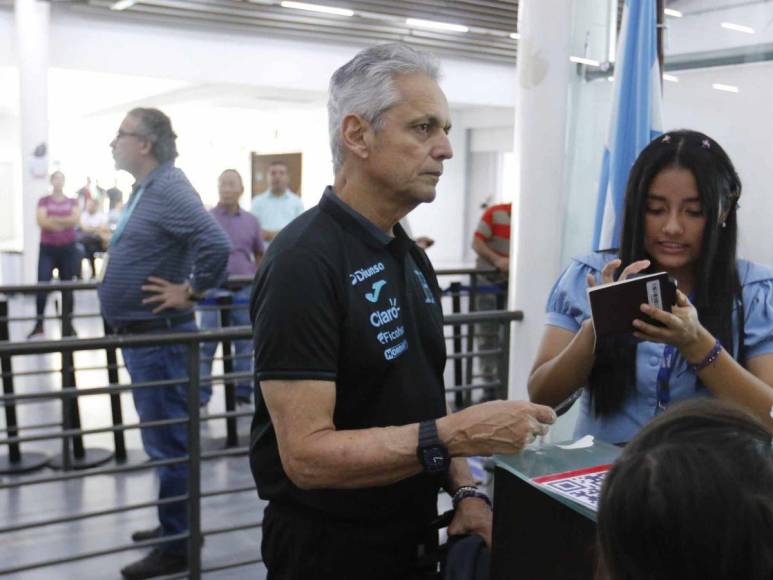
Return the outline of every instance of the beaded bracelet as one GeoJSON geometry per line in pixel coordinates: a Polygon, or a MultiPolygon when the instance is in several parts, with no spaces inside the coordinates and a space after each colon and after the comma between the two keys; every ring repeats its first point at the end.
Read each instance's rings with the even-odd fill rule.
{"type": "Polygon", "coordinates": [[[476,486],[462,486],[456,490],[452,497],[452,504],[455,510],[462,500],[469,497],[474,497],[483,500],[491,510],[493,508],[492,503],[488,495],[480,491],[476,486]]]}
{"type": "Polygon", "coordinates": [[[690,365],[691,370],[696,373],[702,370],[714,362],[722,351],[722,347],[719,340],[716,338],[715,344],[705,357],[700,363],[690,365]]]}

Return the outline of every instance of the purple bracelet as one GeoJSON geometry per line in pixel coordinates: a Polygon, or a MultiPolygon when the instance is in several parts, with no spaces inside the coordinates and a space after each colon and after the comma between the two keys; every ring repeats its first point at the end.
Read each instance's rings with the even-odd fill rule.
{"type": "Polygon", "coordinates": [[[701,362],[696,364],[690,364],[689,366],[693,372],[697,373],[705,368],[714,362],[722,351],[722,347],[719,340],[717,338],[714,345],[712,348],[701,362]]]}

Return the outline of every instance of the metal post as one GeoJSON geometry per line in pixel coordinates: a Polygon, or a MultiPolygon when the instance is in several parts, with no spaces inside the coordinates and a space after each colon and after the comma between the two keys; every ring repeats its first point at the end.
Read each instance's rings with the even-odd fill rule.
{"type": "MultiPolygon", "coordinates": [[[[48,455],[41,453],[32,453],[28,452],[23,456],[18,442],[8,444],[10,454],[6,457],[0,456],[0,474],[8,474],[28,472],[45,466],[49,460],[48,455]]],[[[12,360],[10,356],[1,356],[0,361],[0,367],[2,371],[3,395],[14,395],[14,380],[12,368],[12,360]]],[[[7,438],[19,437],[16,413],[16,405],[12,401],[3,403],[5,413],[7,432],[7,438]]],[[[9,341],[8,300],[0,300],[0,341],[9,341]]]]}
{"type": "MultiPolygon", "coordinates": [[[[51,464],[53,468],[60,468],[66,471],[72,470],[72,459],[71,446],[74,442],[74,438],[70,437],[62,437],[62,455],[58,458],[53,458],[51,464]]],[[[77,417],[77,407],[73,413],[73,408],[76,404],[72,397],[66,395],[62,400],[62,422],[64,431],[68,431],[74,428],[74,412],[77,417]]],[[[62,360],[62,390],[66,393],[69,388],[71,369],[72,371],[72,363],[73,353],[69,352],[69,357],[66,357],[64,350],[61,354],[62,360]],[[69,358],[71,363],[69,369],[65,359],[69,358]]],[[[83,452],[81,440],[81,455],[83,452]]]]}
{"type": "MultiPolygon", "coordinates": [[[[452,313],[459,314],[461,310],[461,282],[451,282],[450,287],[452,295],[452,313]]],[[[462,350],[462,332],[461,325],[456,324],[452,326],[452,333],[453,337],[452,344],[452,350],[453,354],[459,354],[462,350]]],[[[463,361],[457,357],[453,362],[453,370],[454,386],[462,386],[463,361]]],[[[462,392],[456,392],[454,397],[456,409],[460,409],[463,405],[463,396],[462,392]]]]}
{"type": "MultiPolygon", "coordinates": [[[[119,376],[117,357],[117,349],[113,347],[107,347],[105,350],[107,365],[108,384],[113,385],[118,385],[120,381],[119,376]]],[[[123,425],[122,415],[121,398],[120,393],[111,393],[110,397],[112,420],[114,426],[119,426],[123,425]]],[[[124,431],[114,431],[115,458],[117,462],[126,462],[127,456],[124,431]]],[[[113,332],[107,323],[103,318],[103,325],[105,337],[113,332]]]]}
{"type": "MultiPolygon", "coordinates": [[[[470,292],[469,297],[468,312],[473,312],[477,311],[478,281],[477,273],[470,273],[470,292]]],[[[471,354],[474,350],[475,346],[476,323],[469,323],[467,327],[466,352],[471,354]]],[[[473,382],[473,372],[475,361],[474,357],[466,358],[465,365],[465,374],[464,383],[470,386],[473,382]]],[[[462,393],[465,407],[472,404],[472,391],[468,390],[462,393]]]]}
{"type": "Polygon", "coordinates": [[[72,316],[74,308],[74,299],[72,290],[62,290],[61,295],[62,303],[61,316],[62,336],[65,337],[75,336],[72,316]]]}
{"type": "Polygon", "coordinates": [[[473,312],[477,310],[477,302],[476,300],[478,292],[478,275],[474,272],[470,274],[470,288],[469,299],[468,312],[473,312]]]}
{"type": "MultiPolygon", "coordinates": [[[[108,461],[114,456],[113,452],[102,448],[92,448],[86,449],[83,444],[83,438],[79,433],[70,437],[63,437],[62,442],[63,449],[61,456],[53,457],[50,463],[52,467],[65,470],[90,468],[108,461]],[[72,445],[72,453],[70,453],[70,445],[72,445]]],[[[74,350],[63,348],[61,352],[62,367],[61,371],[62,381],[62,389],[65,396],[62,401],[63,417],[63,425],[65,430],[74,429],[81,429],[75,372],[74,355],[74,350]]]]}
{"type": "Polygon", "coordinates": [[[512,321],[504,320],[499,323],[499,342],[501,351],[499,364],[497,366],[497,372],[500,385],[496,393],[497,399],[508,400],[509,376],[510,342],[510,328],[512,321]]]}
{"type": "MultiPolygon", "coordinates": [[[[227,328],[231,326],[231,309],[233,306],[233,295],[230,294],[222,296],[218,296],[216,300],[219,307],[221,328],[227,328]]],[[[236,386],[233,379],[227,379],[224,381],[225,403],[226,412],[232,412],[236,410],[236,386]]],[[[224,374],[232,373],[234,366],[232,357],[234,350],[231,340],[225,338],[222,342],[222,350],[223,368],[224,374]]],[[[226,447],[238,447],[237,417],[226,417],[226,424],[227,431],[226,442],[226,447]]]]}
{"type": "Polygon", "coordinates": [[[200,464],[201,457],[199,412],[200,408],[200,344],[194,341],[189,345],[188,368],[189,387],[188,392],[188,495],[189,499],[188,504],[189,537],[188,550],[188,570],[190,579],[198,580],[201,576],[201,544],[202,540],[201,531],[200,504],[201,499],[200,464]]]}

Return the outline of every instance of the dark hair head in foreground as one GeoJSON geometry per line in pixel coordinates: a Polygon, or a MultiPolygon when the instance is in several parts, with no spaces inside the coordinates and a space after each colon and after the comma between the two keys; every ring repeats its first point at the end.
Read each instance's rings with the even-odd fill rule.
{"type": "Polygon", "coordinates": [[[651,422],[627,446],[605,480],[598,516],[598,536],[602,569],[600,577],[612,580],[771,580],[773,576],[773,453],[770,428],[740,408],[715,400],[701,399],[677,405],[651,422]]]}

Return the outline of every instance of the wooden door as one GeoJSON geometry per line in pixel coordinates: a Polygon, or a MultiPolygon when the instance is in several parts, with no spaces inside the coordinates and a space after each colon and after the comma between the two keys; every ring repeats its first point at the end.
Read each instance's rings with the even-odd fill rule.
{"type": "Polygon", "coordinates": [[[302,178],[302,153],[289,153],[260,155],[254,152],[251,154],[252,180],[251,196],[253,197],[267,190],[268,188],[268,170],[269,166],[272,162],[279,161],[283,162],[287,165],[291,190],[301,196],[302,178]]]}

